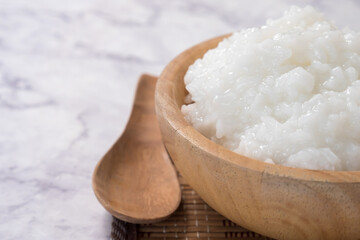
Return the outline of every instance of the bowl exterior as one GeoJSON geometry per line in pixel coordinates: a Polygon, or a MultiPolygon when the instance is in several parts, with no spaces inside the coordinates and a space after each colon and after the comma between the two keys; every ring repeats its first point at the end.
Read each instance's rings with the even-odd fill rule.
{"type": "Polygon", "coordinates": [[[294,169],[282,166],[268,164],[233,153],[205,138],[185,121],[180,109],[186,92],[184,87],[183,78],[188,66],[210,49],[216,46],[223,37],[219,37],[208,41],[194,47],[183,53],[173,60],[164,70],[158,81],[156,91],[156,111],[164,142],[169,153],[178,170],[199,195],[213,208],[221,214],[238,224],[244,227],[267,236],[279,239],[360,239],[360,172],[334,172],[294,169]]]}

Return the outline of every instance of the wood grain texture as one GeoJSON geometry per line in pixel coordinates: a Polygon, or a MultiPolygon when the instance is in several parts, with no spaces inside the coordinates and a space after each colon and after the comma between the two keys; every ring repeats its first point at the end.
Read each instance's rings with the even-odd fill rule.
{"type": "Polygon", "coordinates": [[[178,181],[176,172],[163,145],[162,140],[155,113],[154,104],[154,95],[156,82],[157,78],[147,75],[143,75],[139,81],[131,116],[124,132],[122,135],[101,160],[96,167],[93,176],[93,188],[96,196],[102,205],[114,216],[122,220],[133,223],[148,223],[162,220],[167,217],[176,210],[180,202],[181,198],[180,186],[178,181]]]}
{"type": "Polygon", "coordinates": [[[166,66],[159,79],[157,85],[155,97],[156,110],[164,142],[177,168],[186,180],[209,205],[223,215],[240,225],[251,230],[270,237],[280,239],[360,239],[360,171],[330,171],[308,170],[269,164],[242,156],[228,150],[204,137],[185,121],[180,109],[186,94],[183,78],[189,66],[198,58],[202,57],[207,50],[215,47],[225,36],[221,36],[202,43],[182,53],[166,66]]]}

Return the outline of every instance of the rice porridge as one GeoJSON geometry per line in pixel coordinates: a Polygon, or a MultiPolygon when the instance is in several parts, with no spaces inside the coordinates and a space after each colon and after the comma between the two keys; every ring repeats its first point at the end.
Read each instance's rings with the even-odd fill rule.
{"type": "Polygon", "coordinates": [[[209,139],[237,153],[266,162],[301,168],[325,170],[360,170],[360,82],[359,78],[360,64],[360,34],[349,29],[339,29],[311,7],[300,8],[292,7],[281,19],[267,21],[266,25],[260,28],[247,29],[237,32],[220,42],[217,48],[208,51],[204,56],[189,67],[184,79],[188,92],[187,101],[192,102],[181,107],[187,121],[209,139]]]}

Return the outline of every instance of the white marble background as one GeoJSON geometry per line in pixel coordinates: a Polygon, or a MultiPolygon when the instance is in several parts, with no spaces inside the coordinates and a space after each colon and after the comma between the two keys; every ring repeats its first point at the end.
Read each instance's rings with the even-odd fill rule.
{"type": "Polygon", "coordinates": [[[96,200],[91,188],[91,176],[94,166],[123,130],[129,114],[136,82],[141,73],[146,72],[158,75],[166,64],[177,54],[194,44],[209,38],[245,27],[260,26],[268,18],[279,18],[284,10],[294,3],[301,6],[311,4],[342,26],[347,26],[360,31],[360,1],[322,1],[258,0],[246,1],[224,0],[220,1],[190,0],[177,1],[155,0],[151,1],[141,0],[0,0],[0,239],[109,239],[112,218],[96,200]]]}

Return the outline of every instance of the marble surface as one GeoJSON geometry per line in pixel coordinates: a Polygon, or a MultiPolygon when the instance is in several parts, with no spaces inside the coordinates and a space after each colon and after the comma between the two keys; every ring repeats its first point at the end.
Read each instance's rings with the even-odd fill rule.
{"type": "Polygon", "coordinates": [[[91,188],[91,176],[94,166],[123,130],[129,114],[137,78],[144,72],[158,75],[166,64],[181,51],[205,39],[246,27],[260,26],[268,18],[280,17],[284,9],[295,3],[301,6],[309,4],[324,12],[327,17],[337,22],[340,27],[348,26],[360,31],[360,3],[356,1],[296,1],[284,0],[264,1],[260,0],[244,1],[227,0],[223,1],[187,0],[182,1],[110,0],[0,0],[0,239],[110,239],[111,217],[96,200],[91,188]]]}

